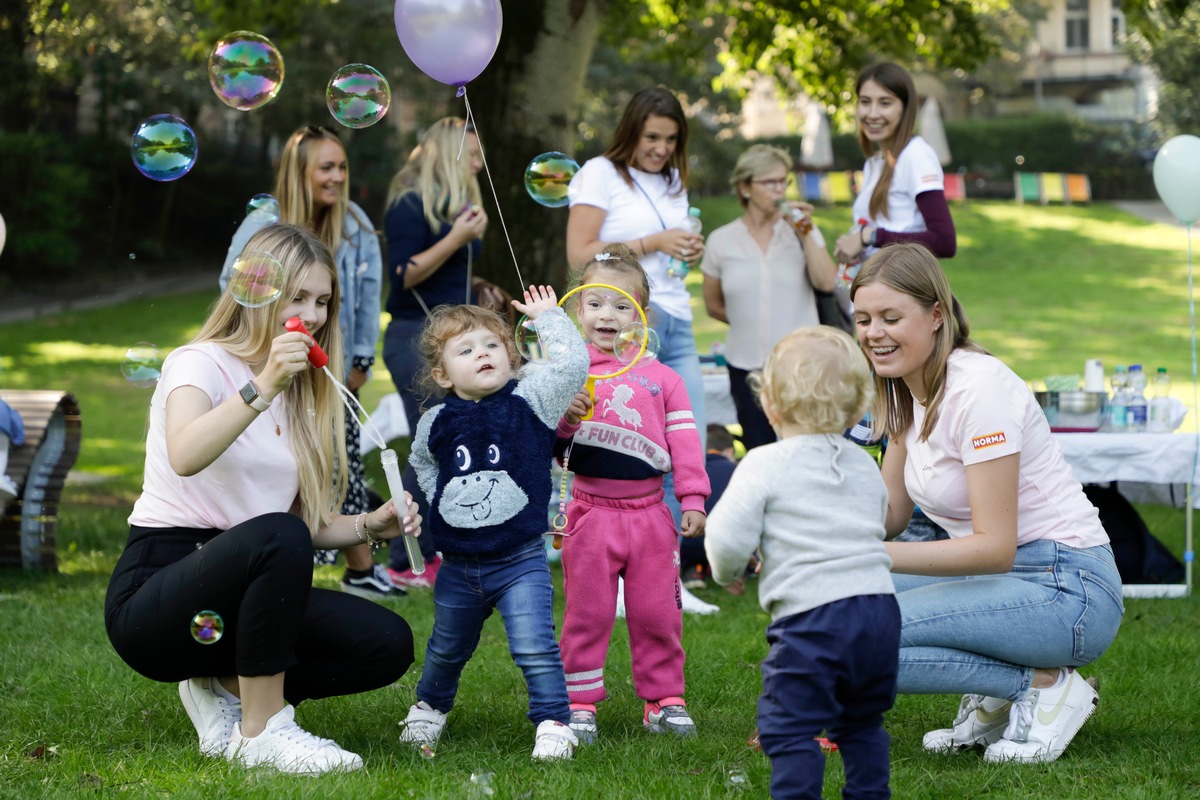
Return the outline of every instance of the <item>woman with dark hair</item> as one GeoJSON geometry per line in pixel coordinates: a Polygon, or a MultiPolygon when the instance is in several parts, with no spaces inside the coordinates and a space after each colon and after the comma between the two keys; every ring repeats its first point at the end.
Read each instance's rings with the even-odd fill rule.
{"type": "Polygon", "coordinates": [[[918,107],[916,90],[911,75],[902,67],[892,62],[880,62],[863,70],[856,80],[858,135],[859,143],[866,158],[863,183],[853,205],[854,229],[836,239],[835,255],[842,264],[857,264],[885,245],[900,242],[919,242],[940,258],[954,257],[956,250],[956,233],[944,192],[944,175],[935,151],[925,140],[914,134],[918,107]]]}
{"type": "Polygon", "coordinates": [[[881,467],[887,494],[885,526],[890,537],[903,531],[916,504],[950,534],[948,540],[887,542],[902,622],[898,680],[900,693],[951,693],[964,695],[951,726],[925,734],[924,749],[940,753],[985,746],[985,761],[1048,762],[1058,758],[1097,706],[1098,694],[1075,670],[1098,659],[1115,639],[1123,613],[1122,586],[1107,533],[1051,435],[1047,419],[1020,377],[970,339],[967,319],[936,258],[922,245],[908,243],[886,247],[866,261],[851,287],[859,342],[873,369],[875,388],[873,415],[877,432],[890,440],[881,467]]]}
{"type": "Polygon", "coordinates": [[[658,359],[683,377],[703,444],[705,427],[703,384],[693,330],[689,293],[682,279],[667,274],[671,258],[680,259],[695,267],[704,253],[703,237],[681,229],[690,211],[686,188],[688,123],[678,99],[664,88],[649,88],[638,91],[628,102],[610,145],[603,155],[585,162],[569,186],[570,210],[567,231],[567,258],[572,267],[582,268],[607,246],[618,241],[633,249],[650,279],[653,302],[649,311],[650,321],[661,343],[658,359]]]}

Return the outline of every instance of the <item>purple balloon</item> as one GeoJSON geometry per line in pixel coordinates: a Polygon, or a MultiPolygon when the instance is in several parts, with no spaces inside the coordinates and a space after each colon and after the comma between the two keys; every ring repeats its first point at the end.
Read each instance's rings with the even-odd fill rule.
{"type": "Polygon", "coordinates": [[[502,25],[502,17],[499,0],[396,0],[394,12],[395,27],[403,49],[416,66],[431,78],[449,85],[461,87],[479,75],[492,59],[499,44],[502,25]]]}

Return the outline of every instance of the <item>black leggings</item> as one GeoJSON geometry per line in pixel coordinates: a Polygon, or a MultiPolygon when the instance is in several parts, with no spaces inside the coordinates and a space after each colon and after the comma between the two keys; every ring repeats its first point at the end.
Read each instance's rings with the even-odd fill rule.
{"type": "Polygon", "coordinates": [[[119,656],[137,672],[155,681],[174,682],[196,677],[239,675],[251,677],[286,673],[284,695],[289,702],[356,693],[390,685],[414,663],[413,633],[404,618],[370,601],[340,592],[312,588],[313,548],[308,530],[300,519],[287,513],[270,513],[244,522],[225,532],[197,529],[154,529],[131,526],[130,538],[110,580],[105,605],[106,630],[119,656]],[[191,636],[191,620],[200,611],[215,611],[224,621],[223,636],[213,644],[201,644],[191,636]]]}

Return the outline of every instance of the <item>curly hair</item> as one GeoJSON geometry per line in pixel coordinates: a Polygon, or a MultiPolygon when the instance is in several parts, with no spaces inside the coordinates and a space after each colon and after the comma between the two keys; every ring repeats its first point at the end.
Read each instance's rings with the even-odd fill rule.
{"type": "Polygon", "coordinates": [[[433,379],[433,370],[443,368],[443,354],[447,343],[455,337],[479,328],[484,328],[494,333],[504,342],[510,367],[515,374],[521,364],[521,358],[516,346],[515,338],[506,321],[499,313],[479,306],[446,304],[432,309],[421,334],[418,349],[423,365],[417,377],[417,385],[427,399],[443,396],[448,392],[433,379]]]}
{"type": "Polygon", "coordinates": [[[828,326],[811,326],[792,331],[775,345],[755,383],[762,403],[781,422],[798,428],[801,433],[842,433],[861,418],[869,406],[873,393],[871,369],[858,344],[846,333],[828,326]]]}

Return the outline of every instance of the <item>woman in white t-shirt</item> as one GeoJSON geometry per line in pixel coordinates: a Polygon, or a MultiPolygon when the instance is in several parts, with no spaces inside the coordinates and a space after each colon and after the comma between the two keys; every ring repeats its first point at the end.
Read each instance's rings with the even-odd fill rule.
{"type": "Polygon", "coordinates": [[[891,537],[905,529],[915,503],[950,534],[948,541],[888,542],[903,621],[898,691],[912,693],[963,693],[953,727],[927,733],[923,745],[930,751],[948,751],[986,745],[986,761],[1048,762],[1059,757],[1098,703],[1096,691],[1073,669],[1096,660],[1114,640],[1123,612],[1122,587],[1107,533],[1052,437],[1047,420],[1021,378],[970,339],[967,320],[936,258],[923,246],[910,243],[886,247],[865,262],[851,288],[859,341],[876,374],[875,421],[890,442],[881,467],[888,492],[887,530],[891,537]]]}
{"type": "Polygon", "coordinates": [[[815,289],[832,292],[836,269],[820,231],[811,218],[812,205],[783,200],[792,172],[792,159],[784,149],[762,144],[749,147],[738,159],[729,182],[744,211],[742,216],[710,233],[701,265],[703,276],[703,294],[708,315],[729,325],[725,351],[731,390],[746,449],[776,441],[776,435],[747,380],[751,371],[761,369],[775,344],[794,329],[819,325],[815,289]],[[800,227],[789,223],[780,212],[783,207],[803,213],[800,227]]]}
{"type": "Polygon", "coordinates": [[[567,231],[567,259],[573,267],[581,268],[611,243],[621,242],[633,249],[650,279],[653,299],[649,319],[660,341],[659,360],[682,376],[703,443],[705,430],[703,383],[693,330],[690,296],[683,280],[668,274],[669,261],[676,257],[694,267],[704,254],[704,237],[681,229],[688,216],[689,204],[686,189],[688,124],[681,105],[674,95],[662,88],[648,88],[635,93],[627,105],[607,151],[583,164],[569,185],[570,210],[567,231]]]}
{"type": "Polygon", "coordinates": [[[130,514],[130,536],[109,583],[105,606],[106,631],[119,656],[137,672],[155,681],[178,682],[179,696],[197,732],[202,754],[303,775],[361,768],[362,758],[297,727],[292,704],[308,699],[351,694],[392,684],[413,664],[412,630],[399,615],[364,598],[312,586],[314,547],[339,549],[418,532],[420,519],[409,497],[402,498],[405,517],[391,500],[371,513],[336,515],[347,487],[343,412],[332,380],[310,365],[310,347],[320,346],[334,375],[343,375],[342,337],[337,322],[341,295],[334,257],[316,234],[302,226],[274,223],[252,234],[245,249],[268,253],[283,266],[280,297],[255,308],[238,304],[239,278],[234,276],[193,341],[168,355],[150,403],[143,491],[130,514]],[[295,316],[311,334],[284,327],[295,316]]]}
{"type": "Polygon", "coordinates": [[[850,232],[839,237],[835,245],[835,254],[841,264],[859,264],[882,246],[899,242],[919,242],[940,258],[954,257],[956,250],[956,233],[944,193],[944,175],[936,154],[930,145],[914,133],[917,114],[917,94],[911,77],[905,69],[892,62],[881,62],[863,70],[856,80],[858,139],[866,159],[863,171],[863,184],[853,204],[854,225],[850,232]]]}

